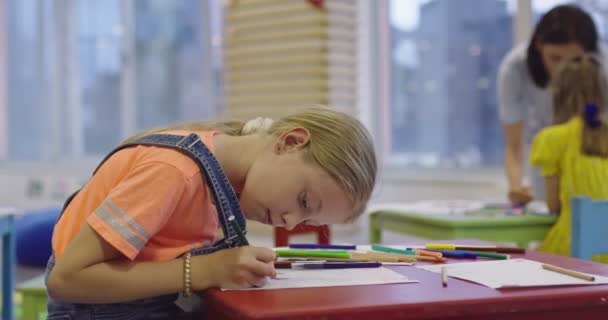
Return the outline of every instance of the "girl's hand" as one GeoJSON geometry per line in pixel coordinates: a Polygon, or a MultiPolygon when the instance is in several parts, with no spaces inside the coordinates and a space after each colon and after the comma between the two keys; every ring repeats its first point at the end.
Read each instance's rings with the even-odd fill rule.
{"type": "Polygon", "coordinates": [[[524,206],[528,203],[534,199],[534,197],[529,187],[524,186],[517,188],[513,188],[509,191],[508,196],[509,199],[513,205],[524,206]]]}
{"type": "Polygon", "coordinates": [[[212,287],[219,287],[229,289],[236,289],[254,287],[260,287],[264,285],[267,277],[275,277],[276,273],[273,263],[276,257],[275,252],[267,248],[248,246],[221,250],[211,254],[192,257],[192,284],[194,290],[202,290],[212,287]]]}

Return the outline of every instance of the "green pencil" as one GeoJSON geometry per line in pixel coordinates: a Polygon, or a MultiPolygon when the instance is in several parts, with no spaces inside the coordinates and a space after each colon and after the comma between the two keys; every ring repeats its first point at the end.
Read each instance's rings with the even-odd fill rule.
{"type": "Polygon", "coordinates": [[[458,251],[461,252],[466,252],[475,254],[479,257],[491,258],[495,259],[504,260],[510,259],[510,255],[508,254],[493,253],[489,252],[473,251],[458,251]]]}
{"type": "Polygon", "coordinates": [[[350,259],[351,255],[348,251],[344,250],[306,250],[282,249],[280,250],[275,250],[277,257],[304,257],[327,258],[346,259],[350,259]]]}
{"type": "Polygon", "coordinates": [[[377,245],[373,245],[371,246],[372,250],[389,253],[403,254],[406,255],[418,255],[418,253],[414,251],[410,250],[404,250],[388,247],[377,245]]]}

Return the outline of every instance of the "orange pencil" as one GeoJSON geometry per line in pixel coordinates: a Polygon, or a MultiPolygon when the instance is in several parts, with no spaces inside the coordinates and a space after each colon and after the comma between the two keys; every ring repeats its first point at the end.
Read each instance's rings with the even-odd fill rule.
{"type": "Polygon", "coordinates": [[[442,258],[443,256],[441,252],[433,252],[421,249],[418,249],[416,248],[411,250],[417,252],[422,256],[427,256],[431,257],[442,258]]]}

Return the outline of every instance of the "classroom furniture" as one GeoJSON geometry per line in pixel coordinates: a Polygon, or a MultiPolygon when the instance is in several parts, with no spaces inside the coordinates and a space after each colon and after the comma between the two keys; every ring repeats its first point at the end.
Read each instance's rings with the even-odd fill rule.
{"type": "Polygon", "coordinates": [[[2,320],[13,320],[13,296],[15,276],[15,246],[14,223],[15,210],[0,208],[0,234],[2,237],[2,320]]]}
{"type": "Polygon", "coordinates": [[[608,254],[608,242],[606,239],[606,234],[608,230],[608,201],[595,201],[586,197],[576,197],[572,199],[571,226],[572,230],[571,249],[571,255],[581,259],[590,260],[594,254],[608,254]]]}
{"type": "MultiPolygon", "coordinates": [[[[322,319],[326,320],[339,319],[357,320],[362,319],[416,319],[479,320],[483,319],[514,320],[530,320],[543,319],[560,320],[583,319],[588,320],[605,319],[608,312],[608,285],[546,287],[496,290],[477,284],[450,277],[448,286],[443,288],[440,275],[409,266],[389,266],[394,270],[420,282],[415,283],[356,286],[251,291],[222,291],[214,288],[201,293],[206,302],[206,308],[200,319],[322,319]]],[[[538,252],[530,251],[524,254],[512,254],[513,258],[525,258],[579,271],[608,276],[608,265],[538,252]]],[[[487,245],[492,244],[484,241],[462,240],[448,240],[453,243],[487,245]]]]}
{"type": "Polygon", "coordinates": [[[288,246],[289,242],[289,237],[293,235],[311,233],[315,233],[317,236],[317,240],[319,244],[330,244],[330,231],[329,226],[325,225],[319,226],[297,225],[294,229],[290,231],[282,227],[274,227],[274,233],[275,247],[281,247],[288,246]]]}
{"type": "Polygon", "coordinates": [[[16,247],[16,259],[18,265],[23,265],[39,267],[45,267],[52,252],[52,233],[56,222],[61,212],[61,208],[56,208],[38,209],[25,212],[15,221],[16,247]]]}
{"type": "Polygon", "coordinates": [[[487,240],[485,241],[517,243],[520,247],[527,248],[530,242],[544,239],[546,234],[555,222],[557,218],[551,215],[537,215],[533,214],[517,215],[509,215],[490,211],[465,214],[426,214],[390,209],[379,209],[371,212],[369,218],[370,228],[369,243],[382,243],[382,231],[387,230],[416,237],[430,239],[461,239],[465,238],[487,240]]]}
{"type": "Polygon", "coordinates": [[[44,281],[44,275],[40,275],[21,284],[16,288],[16,292],[21,295],[22,303],[21,310],[22,308],[22,315],[21,320],[31,320],[46,319],[47,311],[47,298],[46,287],[44,281]]]}

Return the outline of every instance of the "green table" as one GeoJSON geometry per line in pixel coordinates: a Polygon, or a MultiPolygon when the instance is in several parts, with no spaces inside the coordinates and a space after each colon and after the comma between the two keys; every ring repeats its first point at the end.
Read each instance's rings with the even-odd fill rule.
{"type": "Polygon", "coordinates": [[[39,320],[46,319],[47,315],[47,295],[44,280],[44,275],[40,275],[17,286],[16,291],[17,293],[21,294],[22,304],[22,320],[39,320]]]}
{"type": "Polygon", "coordinates": [[[382,231],[387,230],[427,239],[477,239],[495,242],[515,242],[519,247],[527,248],[529,242],[542,240],[556,220],[556,216],[530,214],[520,215],[509,215],[490,210],[482,210],[457,214],[420,214],[392,209],[379,209],[372,212],[370,216],[370,234],[369,243],[382,243],[382,231]]]}

